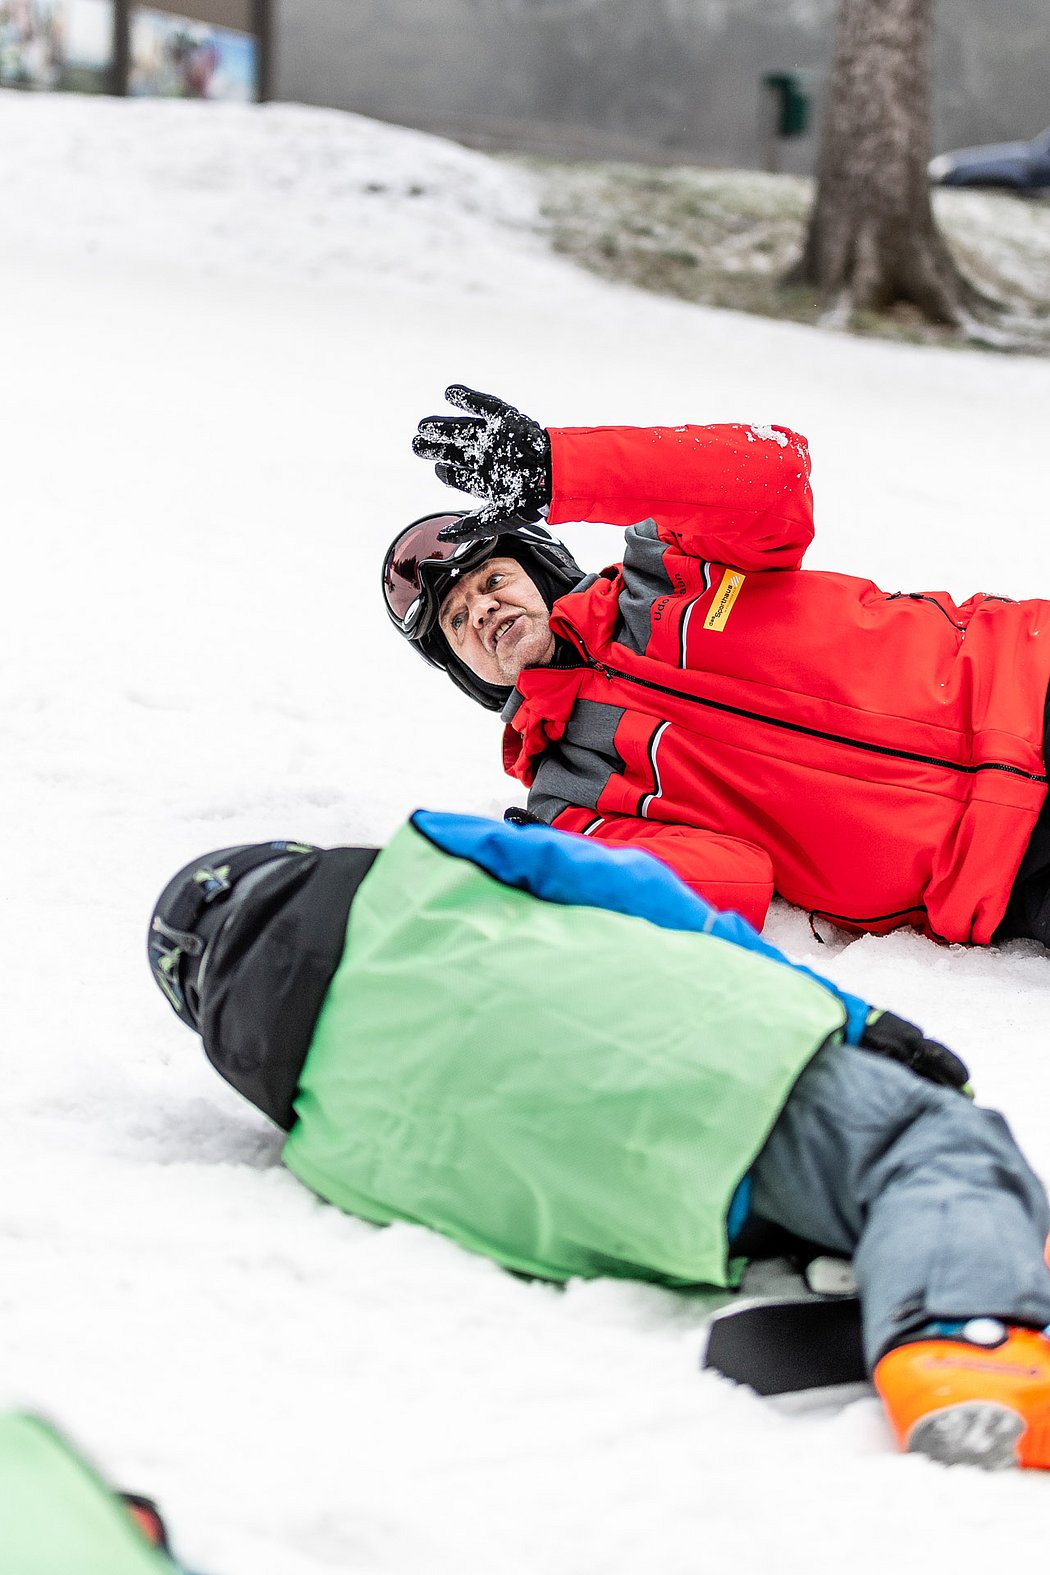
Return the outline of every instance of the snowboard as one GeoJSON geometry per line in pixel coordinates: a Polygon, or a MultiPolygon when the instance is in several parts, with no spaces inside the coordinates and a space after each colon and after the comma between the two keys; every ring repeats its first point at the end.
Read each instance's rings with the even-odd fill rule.
{"type": "Polygon", "coordinates": [[[768,1397],[854,1385],[864,1385],[868,1382],[861,1337],[860,1303],[856,1295],[816,1296],[809,1294],[745,1301],[739,1305],[730,1304],[714,1314],[709,1325],[702,1367],[749,1387],[761,1396],[768,1397]]]}

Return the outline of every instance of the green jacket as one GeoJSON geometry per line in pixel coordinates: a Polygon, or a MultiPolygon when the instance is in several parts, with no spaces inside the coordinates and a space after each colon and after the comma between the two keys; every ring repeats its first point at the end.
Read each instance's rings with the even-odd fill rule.
{"type": "MultiPolygon", "coordinates": [[[[624,912],[538,897],[498,874],[499,859],[453,851],[439,831],[447,817],[419,815],[397,833],[366,875],[350,910],[346,944],[310,1041],[284,1158],[294,1173],[326,1200],[374,1222],[409,1221],[429,1226],[511,1268],[552,1279],[613,1274],[670,1283],[734,1284],[741,1266],[729,1260],[726,1213],[802,1069],[847,1020],[843,1002],[813,977],[715,935],[667,928],[624,912]]],[[[497,831],[541,849],[551,834],[497,831]]]]}
{"type": "Polygon", "coordinates": [[[165,1554],[148,1543],[125,1508],[77,1454],[45,1423],[32,1416],[11,1414],[0,1416],[0,1570],[6,1575],[176,1575],[176,1567],[165,1554]]]}

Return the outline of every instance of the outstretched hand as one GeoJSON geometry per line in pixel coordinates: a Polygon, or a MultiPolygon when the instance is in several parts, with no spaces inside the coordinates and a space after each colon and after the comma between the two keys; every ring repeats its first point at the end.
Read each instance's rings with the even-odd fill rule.
{"type": "Polygon", "coordinates": [[[546,431],[536,422],[496,396],[453,383],[446,391],[446,399],[464,415],[427,417],[420,422],[412,445],[415,455],[434,462],[436,474],[443,483],[485,500],[476,518],[485,524],[509,516],[535,520],[548,507],[551,494],[550,445],[546,431]]]}

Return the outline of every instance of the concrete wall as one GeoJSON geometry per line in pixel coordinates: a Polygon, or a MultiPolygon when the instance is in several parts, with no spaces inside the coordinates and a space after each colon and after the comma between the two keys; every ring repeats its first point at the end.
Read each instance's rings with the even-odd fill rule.
{"type": "MultiPolygon", "coordinates": [[[[476,145],[612,157],[687,159],[714,164],[762,167],[768,161],[768,110],[759,82],[767,71],[805,72],[813,97],[813,129],[804,137],[778,144],[779,168],[808,172],[815,161],[822,87],[830,67],[837,0],[274,0],[273,97],[332,106],[459,137],[476,145]]],[[[1045,0],[939,0],[935,142],[940,147],[1033,133],[1050,123],[1050,7],[1045,0]]]]}
{"type": "Polygon", "coordinates": [[[1032,136],[1050,125],[1050,5],[1047,0],[938,0],[935,138],[940,148],[1032,136]]]}

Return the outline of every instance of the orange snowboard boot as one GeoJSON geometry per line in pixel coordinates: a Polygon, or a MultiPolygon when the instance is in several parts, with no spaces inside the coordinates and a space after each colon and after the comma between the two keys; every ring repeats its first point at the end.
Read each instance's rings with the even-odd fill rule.
{"type": "Polygon", "coordinates": [[[947,1464],[969,1464],[993,1470],[1021,1466],[1050,1469],[1050,1338],[1038,1331],[1008,1326],[987,1317],[955,1325],[942,1325],[937,1336],[892,1348],[877,1364],[873,1378],[901,1448],[947,1464]]]}

